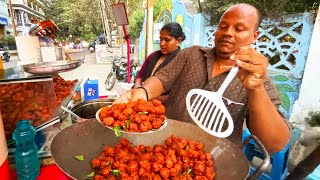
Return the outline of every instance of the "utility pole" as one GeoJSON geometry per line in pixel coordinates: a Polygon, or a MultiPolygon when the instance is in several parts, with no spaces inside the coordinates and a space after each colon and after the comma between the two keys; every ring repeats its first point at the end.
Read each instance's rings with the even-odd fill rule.
{"type": "Polygon", "coordinates": [[[18,36],[17,35],[16,27],[14,19],[14,14],[12,6],[11,0],[9,0],[7,1],[10,13],[12,25],[13,31],[14,36],[18,36]]]}
{"type": "MultiPolygon", "coordinates": [[[[111,33],[109,23],[106,12],[106,7],[105,2],[104,0],[100,0],[101,10],[102,10],[103,24],[105,28],[105,35],[107,39],[106,42],[111,46],[112,41],[111,37],[111,33]]],[[[108,4],[110,2],[107,0],[108,4]]]]}
{"type": "MultiPolygon", "coordinates": [[[[104,21],[103,11],[102,4],[101,0],[99,2],[101,13],[101,17],[103,28],[105,35],[106,35],[106,31],[107,33],[104,21]]],[[[105,37],[105,41],[107,42],[106,36],[105,37]]]]}
{"type": "Polygon", "coordinates": [[[153,50],[153,40],[152,42],[153,34],[153,7],[155,3],[156,0],[146,0],[147,15],[146,24],[146,46],[145,57],[147,57],[153,50]]]}

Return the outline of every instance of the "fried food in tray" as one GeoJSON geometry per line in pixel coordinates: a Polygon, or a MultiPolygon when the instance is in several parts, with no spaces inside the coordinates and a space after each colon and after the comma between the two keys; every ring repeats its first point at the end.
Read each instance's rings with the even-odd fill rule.
{"type": "Polygon", "coordinates": [[[145,133],[160,130],[166,126],[167,122],[165,115],[165,107],[158,99],[154,99],[148,102],[144,100],[140,99],[138,100],[129,102],[125,104],[115,104],[110,107],[104,107],[98,111],[96,115],[96,119],[102,124],[111,129],[122,132],[139,133],[145,133]]]}
{"type": "Polygon", "coordinates": [[[54,88],[56,96],[56,101],[57,105],[60,105],[64,98],[70,95],[72,88],[78,81],[77,79],[70,81],[72,80],[66,80],[59,76],[60,75],[55,75],[53,79],[54,84],[54,88]]]}
{"type": "Polygon", "coordinates": [[[210,180],[214,179],[215,173],[213,163],[213,159],[210,153],[203,152],[203,145],[194,141],[189,141],[183,138],[179,138],[173,135],[165,140],[165,145],[156,145],[153,147],[143,145],[131,146],[130,142],[125,138],[121,138],[119,143],[114,146],[116,147],[105,146],[99,157],[93,159],[91,163],[92,168],[96,169],[98,173],[93,176],[93,179],[98,180],[113,179],[130,180],[149,179],[156,180],[161,179],[184,180],[210,180]]]}
{"type": "Polygon", "coordinates": [[[0,83],[0,107],[4,123],[5,134],[8,141],[11,140],[13,131],[16,127],[16,122],[26,119],[30,121],[34,127],[38,127],[43,124],[51,120],[56,108],[55,93],[53,88],[54,84],[52,78],[45,78],[40,78],[28,80],[21,80],[17,81],[5,82],[0,83]]]}

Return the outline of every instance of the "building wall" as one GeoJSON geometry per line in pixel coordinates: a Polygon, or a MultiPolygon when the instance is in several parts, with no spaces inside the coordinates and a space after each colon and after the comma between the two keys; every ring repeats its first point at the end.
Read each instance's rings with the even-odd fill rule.
{"type": "Polygon", "coordinates": [[[37,3],[34,3],[28,0],[12,0],[12,4],[14,12],[14,17],[16,25],[16,28],[18,35],[28,35],[28,33],[32,25],[30,21],[32,17],[41,20],[45,19],[44,18],[44,13],[42,9],[43,9],[44,1],[40,0],[34,1],[37,3]]]}
{"type": "MultiPolygon", "coordinates": [[[[7,19],[8,23],[9,21],[9,16],[8,11],[7,4],[6,0],[0,0],[0,17],[3,18],[7,19]]],[[[4,37],[6,33],[7,26],[5,25],[0,24],[0,43],[4,41],[4,37]]]]}
{"type": "Polygon", "coordinates": [[[5,0],[0,0],[0,17],[4,17],[8,18],[9,16],[8,12],[7,1],[5,0]]]}

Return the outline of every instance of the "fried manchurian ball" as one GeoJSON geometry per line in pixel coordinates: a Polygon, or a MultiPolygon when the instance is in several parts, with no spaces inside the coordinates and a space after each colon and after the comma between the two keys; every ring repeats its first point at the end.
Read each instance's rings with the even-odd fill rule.
{"type": "Polygon", "coordinates": [[[91,163],[93,168],[98,169],[98,174],[92,179],[116,179],[127,180],[150,179],[155,180],[159,179],[190,180],[194,179],[201,180],[213,180],[215,176],[212,157],[209,153],[205,153],[202,151],[203,145],[194,141],[189,141],[185,139],[172,136],[165,140],[165,145],[160,145],[158,144],[153,147],[142,145],[132,146],[130,142],[125,138],[121,138],[119,143],[116,144],[115,147],[105,146],[99,157],[93,159],[91,163]]]}
{"type": "Polygon", "coordinates": [[[126,104],[115,104],[110,107],[106,107],[102,108],[99,114],[99,117],[104,125],[114,127],[118,126],[122,130],[130,132],[144,132],[152,130],[159,129],[163,125],[166,118],[164,117],[165,111],[165,107],[160,101],[156,99],[152,99],[151,101],[147,102],[144,100],[140,99],[136,101],[131,101],[126,104]]]}

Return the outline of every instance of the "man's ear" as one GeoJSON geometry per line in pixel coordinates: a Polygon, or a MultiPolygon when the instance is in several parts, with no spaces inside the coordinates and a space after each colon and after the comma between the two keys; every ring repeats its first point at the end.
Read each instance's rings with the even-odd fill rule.
{"type": "Polygon", "coordinates": [[[258,30],[254,32],[254,38],[252,44],[255,44],[258,37],[259,37],[260,31],[258,31],[258,30]]]}

